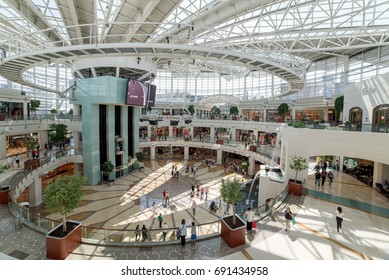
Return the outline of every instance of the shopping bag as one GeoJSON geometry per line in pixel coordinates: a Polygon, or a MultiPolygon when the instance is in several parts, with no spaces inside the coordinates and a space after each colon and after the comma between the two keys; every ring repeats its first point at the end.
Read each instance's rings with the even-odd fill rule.
{"type": "Polygon", "coordinates": [[[294,216],[293,218],[292,216],[292,224],[295,225],[296,223],[294,216]]]}

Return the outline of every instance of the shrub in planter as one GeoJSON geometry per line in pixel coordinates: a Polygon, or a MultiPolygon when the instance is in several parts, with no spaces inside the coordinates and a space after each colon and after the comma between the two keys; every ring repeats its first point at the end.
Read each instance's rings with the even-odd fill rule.
{"type": "Polygon", "coordinates": [[[297,195],[301,195],[302,193],[302,182],[297,180],[298,173],[308,168],[308,164],[305,158],[296,155],[294,156],[293,156],[291,160],[290,167],[291,169],[296,171],[294,179],[290,179],[288,185],[288,189],[290,194],[291,193],[297,195]]]}
{"type": "Polygon", "coordinates": [[[81,242],[81,232],[80,223],[76,221],[67,221],[66,216],[73,211],[80,201],[84,194],[81,189],[81,186],[85,184],[87,179],[78,174],[75,175],[59,177],[50,185],[46,189],[43,197],[43,201],[47,211],[50,213],[56,213],[62,216],[62,224],[55,228],[46,235],[46,253],[48,258],[57,259],[63,259],[73,251],[81,242]]]}
{"type": "Polygon", "coordinates": [[[115,167],[114,166],[111,161],[107,161],[109,162],[105,162],[101,167],[101,171],[103,172],[103,175],[107,177],[108,182],[112,182],[113,180],[110,179],[110,175],[114,170],[115,167]]]}
{"type": "Polygon", "coordinates": [[[222,179],[222,184],[220,190],[220,195],[223,201],[227,203],[232,206],[233,214],[230,216],[226,216],[222,218],[221,233],[222,237],[231,248],[238,246],[245,243],[245,236],[246,230],[244,221],[236,214],[236,209],[235,205],[242,201],[245,195],[242,190],[241,183],[236,177],[232,180],[227,179],[222,179]]]}

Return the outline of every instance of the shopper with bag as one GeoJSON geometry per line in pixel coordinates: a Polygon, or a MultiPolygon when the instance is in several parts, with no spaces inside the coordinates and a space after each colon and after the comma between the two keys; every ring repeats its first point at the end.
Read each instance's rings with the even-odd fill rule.
{"type": "Polygon", "coordinates": [[[178,236],[180,237],[181,241],[181,245],[184,246],[185,246],[185,240],[187,233],[187,225],[185,223],[185,219],[182,219],[181,223],[178,228],[178,236]]]}
{"type": "Polygon", "coordinates": [[[285,231],[289,230],[287,229],[289,228],[290,230],[290,224],[293,218],[293,214],[290,209],[290,207],[287,207],[286,211],[285,212],[285,216],[286,226],[285,231]]]}

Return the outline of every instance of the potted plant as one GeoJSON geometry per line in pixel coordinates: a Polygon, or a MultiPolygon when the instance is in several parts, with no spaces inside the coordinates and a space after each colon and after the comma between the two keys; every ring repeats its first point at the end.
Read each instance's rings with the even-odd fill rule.
{"type": "Polygon", "coordinates": [[[244,193],[242,191],[241,183],[236,177],[232,180],[227,179],[222,179],[222,184],[220,190],[220,195],[223,201],[232,206],[233,214],[227,216],[223,216],[221,220],[221,236],[225,241],[229,247],[233,248],[245,243],[245,236],[246,232],[245,223],[236,213],[236,204],[242,201],[244,197],[244,193]]]}
{"type": "Polygon", "coordinates": [[[242,162],[241,165],[242,169],[245,173],[246,174],[247,174],[249,165],[249,162],[246,160],[242,162]]]}
{"type": "Polygon", "coordinates": [[[105,162],[101,167],[101,170],[103,174],[103,176],[107,177],[108,182],[108,186],[112,186],[114,184],[114,180],[112,180],[110,179],[110,175],[114,170],[115,167],[114,166],[111,161],[107,161],[109,162],[105,162]]]}
{"type": "Polygon", "coordinates": [[[66,216],[73,211],[80,201],[84,193],[82,191],[80,187],[86,183],[86,177],[76,174],[77,175],[59,177],[46,188],[43,200],[45,207],[49,213],[56,213],[62,216],[62,223],[50,231],[46,235],[46,257],[49,259],[65,259],[81,242],[82,235],[80,222],[71,220],[66,220],[66,216]]]}
{"type": "Polygon", "coordinates": [[[139,163],[139,169],[140,169],[144,168],[143,164],[144,158],[144,153],[142,152],[137,152],[135,155],[137,159],[137,160],[139,163]]]}
{"type": "Polygon", "coordinates": [[[194,105],[189,105],[188,108],[188,110],[192,116],[194,115],[195,111],[194,105]]]}
{"type": "Polygon", "coordinates": [[[213,106],[211,109],[211,119],[215,119],[215,117],[219,117],[221,113],[221,109],[216,106],[213,106]]]}
{"type": "Polygon", "coordinates": [[[68,126],[64,124],[51,124],[48,129],[48,136],[50,140],[53,144],[58,145],[61,147],[61,144],[63,144],[66,138],[66,134],[68,130],[68,126]]]}
{"type": "Polygon", "coordinates": [[[290,179],[288,183],[288,189],[289,193],[293,193],[292,194],[301,196],[302,192],[302,182],[297,180],[297,176],[299,172],[304,170],[308,168],[308,165],[306,159],[300,156],[294,155],[291,160],[290,167],[291,169],[296,171],[294,180],[290,179]]]}
{"type": "Polygon", "coordinates": [[[36,112],[40,105],[40,100],[31,100],[30,103],[30,108],[31,112],[35,113],[34,114],[34,116],[36,116],[36,112]]]}
{"type": "Polygon", "coordinates": [[[239,114],[239,110],[237,106],[231,106],[229,110],[229,111],[232,116],[232,120],[237,120],[237,115],[239,114]]]}
{"type": "Polygon", "coordinates": [[[285,116],[288,111],[289,111],[289,107],[287,103],[282,103],[278,106],[277,110],[279,115],[282,119],[283,121],[285,120],[285,116]]]}

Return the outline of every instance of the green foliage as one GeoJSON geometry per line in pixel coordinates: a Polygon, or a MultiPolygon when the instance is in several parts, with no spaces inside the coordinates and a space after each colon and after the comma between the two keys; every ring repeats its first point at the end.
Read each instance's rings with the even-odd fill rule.
{"type": "Polygon", "coordinates": [[[188,108],[188,110],[191,114],[192,116],[195,112],[195,110],[194,105],[189,105],[188,108]]]}
{"type": "Polygon", "coordinates": [[[336,119],[339,119],[340,113],[343,112],[344,102],[344,96],[340,96],[336,98],[334,102],[334,107],[335,111],[336,119]]]}
{"type": "Polygon", "coordinates": [[[279,116],[284,117],[287,112],[289,111],[289,107],[287,103],[281,103],[278,107],[277,109],[279,116]]]}
{"type": "Polygon", "coordinates": [[[236,222],[236,210],[235,205],[243,200],[245,196],[242,190],[241,182],[236,178],[235,177],[232,181],[229,179],[222,179],[222,184],[220,190],[220,195],[223,201],[230,204],[232,206],[233,210],[233,223],[235,226],[236,222]]]}
{"type": "Polygon", "coordinates": [[[103,175],[108,175],[112,172],[113,172],[115,167],[114,166],[111,161],[109,161],[102,164],[101,169],[101,171],[105,174],[103,175]]]}
{"type": "Polygon", "coordinates": [[[75,209],[79,203],[81,199],[84,194],[80,187],[86,183],[86,177],[77,174],[70,176],[63,176],[58,178],[50,185],[46,189],[43,198],[44,203],[46,208],[49,213],[56,213],[62,216],[63,220],[63,231],[66,231],[66,216],[75,209]]]}
{"type": "Polygon", "coordinates": [[[248,171],[249,163],[247,160],[245,161],[244,161],[241,163],[242,169],[246,171],[247,172],[248,171]]]}
{"type": "Polygon", "coordinates": [[[40,105],[41,104],[40,100],[31,100],[30,103],[30,109],[31,111],[36,113],[36,112],[40,105]]]}
{"type": "Polygon", "coordinates": [[[307,125],[303,122],[299,121],[292,121],[288,123],[288,126],[293,126],[295,128],[305,128],[306,126],[307,125]]]}
{"type": "Polygon", "coordinates": [[[31,139],[26,139],[23,141],[28,151],[34,150],[36,146],[36,144],[37,144],[35,140],[31,139]]]}
{"type": "Polygon", "coordinates": [[[237,106],[231,106],[229,110],[229,111],[231,115],[235,115],[235,116],[239,114],[239,110],[237,106]]]}
{"type": "Polygon", "coordinates": [[[50,110],[50,113],[54,115],[58,113],[58,110],[54,108],[50,110]]]}
{"type": "Polygon", "coordinates": [[[68,111],[68,115],[73,115],[73,109],[71,109],[68,111]]]}
{"type": "Polygon", "coordinates": [[[219,109],[217,106],[213,106],[211,109],[211,114],[215,116],[219,116],[221,113],[220,107],[219,109]]]}
{"type": "Polygon", "coordinates": [[[143,162],[144,158],[144,153],[142,152],[137,152],[135,155],[137,159],[139,162],[143,162]]]}
{"type": "Polygon", "coordinates": [[[48,136],[50,140],[51,141],[55,144],[57,144],[64,141],[66,137],[67,129],[67,125],[63,124],[51,124],[49,127],[48,132],[48,136]]]}
{"type": "Polygon", "coordinates": [[[294,181],[295,181],[296,183],[297,179],[298,172],[302,171],[308,168],[308,165],[306,159],[300,156],[294,155],[291,160],[290,167],[291,169],[296,171],[296,173],[294,181]]]}
{"type": "Polygon", "coordinates": [[[0,174],[1,174],[8,170],[11,166],[10,164],[1,164],[0,167],[0,174]]]}

